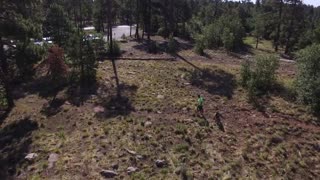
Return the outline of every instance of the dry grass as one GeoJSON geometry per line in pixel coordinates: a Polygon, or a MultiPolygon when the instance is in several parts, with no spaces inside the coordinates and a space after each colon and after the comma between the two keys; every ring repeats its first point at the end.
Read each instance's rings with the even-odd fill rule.
{"type": "Polygon", "coordinates": [[[117,61],[117,68],[122,86],[122,94],[127,100],[120,103],[120,107],[114,107],[117,100],[109,97],[115,95],[115,87],[112,66],[108,60],[99,65],[98,74],[99,87],[96,96],[92,96],[80,107],[73,105],[64,104],[61,111],[56,115],[48,117],[40,113],[43,105],[48,101],[35,95],[27,96],[17,101],[17,105],[1,127],[6,127],[14,121],[20,120],[22,116],[30,116],[31,120],[39,123],[39,129],[32,132],[30,147],[23,153],[34,152],[40,155],[33,164],[22,161],[11,166],[18,169],[15,173],[29,179],[101,179],[100,169],[112,169],[113,164],[119,164],[117,179],[179,179],[184,176],[200,179],[235,179],[245,177],[249,179],[264,179],[289,177],[293,179],[305,178],[318,179],[320,159],[318,156],[320,136],[319,127],[312,124],[305,123],[307,114],[303,108],[281,96],[271,94],[265,112],[259,112],[247,102],[246,92],[236,85],[230,86],[221,81],[221,77],[233,77],[236,81],[239,76],[239,65],[231,64],[225,65],[208,61],[191,61],[197,68],[210,70],[213,79],[203,79],[200,85],[192,83],[190,76],[194,71],[194,67],[182,61],[117,61]],[[200,92],[205,98],[205,114],[209,125],[204,124],[203,119],[194,116],[196,97],[200,92]],[[49,169],[47,160],[50,153],[59,153],[59,159],[54,168],[49,169]],[[222,121],[226,132],[220,131],[214,120],[214,114],[219,111],[222,115],[222,121]],[[94,113],[93,108],[99,105],[104,106],[110,114],[98,116],[94,113]],[[154,162],[158,159],[165,159],[168,165],[163,168],[157,168],[154,162]],[[138,171],[130,175],[126,172],[129,166],[137,167],[138,171]],[[224,91],[231,91],[231,97],[225,96],[224,91]],[[183,169],[180,173],[175,173],[179,167],[183,169]],[[136,155],[128,153],[128,150],[136,152],[136,155]],[[123,106],[134,107],[122,110],[123,106]],[[29,100],[33,101],[30,106],[29,100]]]}

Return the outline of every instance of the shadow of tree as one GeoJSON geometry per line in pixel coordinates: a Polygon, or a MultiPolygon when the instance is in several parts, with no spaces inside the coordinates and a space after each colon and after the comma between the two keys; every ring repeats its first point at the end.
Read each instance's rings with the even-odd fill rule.
{"type": "MultiPolygon", "coordinates": [[[[137,91],[138,87],[134,85],[119,84],[119,89],[121,93],[120,97],[116,92],[110,92],[112,93],[104,97],[99,95],[99,99],[97,104],[96,105],[104,108],[103,112],[96,114],[101,118],[111,118],[116,117],[120,115],[124,116],[129,115],[132,111],[136,111],[132,104],[132,102],[130,98],[134,97],[137,91]]],[[[107,90],[103,90],[103,91],[108,92],[107,90]]]]}
{"type": "Polygon", "coordinates": [[[270,89],[265,92],[263,91],[259,91],[254,94],[255,95],[250,95],[250,92],[249,95],[249,101],[258,111],[262,113],[266,116],[266,111],[270,106],[271,108],[270,100],[272,96],[281,98],[286,101],[292,103],[296,103],[297,101],[296,97],[297,97],[296,93],[294,90],[284,86],[284,85],[278,82],[276,82],[270,89]]]}
{"type": "Polygon", "coordinates": [[[30,82],[22,85],[14,93],[15,99],[23,98],[24,97],[29,94],[39,94],[39,96],[43,98],[53,97],[57,96],[55,95],[62,90],[67,87],[68,83],[66,79],[57,83],[58,82],[52,82],[48,76],[43,76],[36,79],[34,79],[30,82]]]}
{"type": "MultiPolygon", "coordinates": [[[[167,53],[168,51],[169,45],[169,41],[167,40],[162,41],[146,40],[142,40],[144,41],[140,41],[138,45],[133,46],[135,49],[149,53],[157,54],[158,53],[167,53]]],[[[190,50],[194,48],[194,46],[193,42],[186,41],[179,38],[175,38],[176,48],[176,53],[186,50],[190,50]]],[[[211,57],[207,55],[206,57],[208,58],[211,57]]]]}
{"type": "Polygon", "coordinates": [[[29,119],[23,119],[7,126],[0,130],[0,174],[1,179],[9,179],[15,175],[16,175],[17,171],[25,159],[24,158],[28,152],[30,146],[32,142],[31,134],[34,130],[38,129],[38,123],[34,122],[29,119]]]}
{"type": "Polygon", "coordinates": [[[223,96],[228,97],[226,98],[231,99],[233,95],[236,84],[235,76],[220,69],[214,70],[207,68],[201,70],[197,69],[190,72],[189,73],[190,76],[189,79],[192,85],[205,90],[211,94],[223,96]]]}
{"type": "Polygon", "coordinates": [[[161,42],[160,43],[156,41],[152,40],[143,40],[138,44],[134,46],[133,47],[133,48],[143,52],[155,54],[160,53],[166,52],[166,50],[168,47],[168,43],[167,41],[161,42]]]}
{"type": "Polygon", "coordinates": [[[176,57],[182,60],[188,64],[193,67],[197,70],[201,71],[203,70],[199,67],[195,65],[183,57],[178,54],[175,54],[176,57]]]}
{"type": "Polygon", "coordinates": [[[178,47],[177,52],[179,52],[185,50],[190,50],[194,48],[194,46],[193,42],[182,40],[180,39],[181,38],[177,39],[177,45],[178,47]]]}
{"type": "Polygon", "coordinates": [[[217,125],[220,131],[221,130],[223,132],[225,132],[225,129],[223,124],[221,120],[223,117],[218,111],[217,113],[216,113],[214,118],[217,125]]]}
{"type": "Polygon", "coordinates": [[[85,86],[81,86],[79,82],[75,83],[74,83],[69,86],[66,92],[66,99],[64,100],[74,105],[79,106],[89,99],[90,99],[90,96],[96,94],[99,84],[96,82],[90,85],[85,86]]]}

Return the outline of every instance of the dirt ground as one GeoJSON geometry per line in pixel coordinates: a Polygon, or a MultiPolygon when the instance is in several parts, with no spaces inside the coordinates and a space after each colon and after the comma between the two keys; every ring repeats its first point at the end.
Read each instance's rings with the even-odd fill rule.
{"type": "MultiPolygon", "coordinates": [[[[143,44],[133,41],[121,44],[124,53],[121,57],[158,58],[163,60],[120,60],[116,62],[118,77],[120,81],[121,98],[117,97],[115,79],[112,63],[107,60],[99,63],[98,74],[98,82],[91,94],[85,97],[83,105],[79,106],[77,97],[69,93],[68,88],[62,89],[58,95],[53,112],[49,114],[44,110],[51,98],[42,94],[43,88],[29,88],[26,84],[17,89],[16,106],[1,124],[0,141],[0,179],[105,179],[101,174],[101,170],[112,170],[118,174],[113,179],[262,179],[318,179],[320,172],[320,133],[319,120],[308,113],[307,109],[286,96],[286,91],[278,91],[261,98],[259,108],[248,102],[247,92],[238,85],[240,65],[246,55],[231,54],[217,50],[207,50],[204,57],[193,54],[191,44],[179,39],[180,47],[177,55],[173,56],[161,51],[155,54],[148,54],[144,48],[140,48],[143,44]],[[205,97],[205,119],[195,116],[195,106],[198,93],[205,97]],[[31,160],[26,160],[25,155],[35,152],[38,156],[31,160]],[[174,56],[176,60],[166,60],[174,56]],[[157,160],[163,163],[158,165],[157,160]]],[[[290,81],[296,72],[294,63],[282,62],[278,73],[280,82],[290,81]]],[[[153,37],[160,44],[166,41],[153,37]]]]}

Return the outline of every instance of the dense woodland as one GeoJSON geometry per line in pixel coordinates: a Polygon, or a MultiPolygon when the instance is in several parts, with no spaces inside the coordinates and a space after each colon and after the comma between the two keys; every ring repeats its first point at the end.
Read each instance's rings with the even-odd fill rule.
{"type": "Polygon", "coordinates": [[[256,47],[258,47],[261,39],[271,40],[275,50],[290,57],[297,51],[320,41],[320,8],[304,5],[301,0],[258,0],[254,3],[244,0],[239,2],[216,0],[178,0],[172,1],[166,0],[162,1],[152,0],[82,0],[78,1],[66,0],[36,0],[18,1],[6,0],[1,2],[1,28],[0,32],[1,56],[1,82],[3,89],[3,102],[10,108],[14,105],[11,93],[12,84],[18,81],[22,81],[33,75],[34,65],[38,63],[52,51],[58,56],[66,56],[66,60],[77,77],[77,71],[82,84],[94,80],[94,69],[97,57],[104,51],[114,53],[118,47],[113,47],[112,27],[116,25],[125,24],[132,26],[131,36],[139,40],[144,39],[150,40],[150,35],[160,35],[166,38],[177,36],[195,41],[195,51],[201,55],[206,48],[218,48],[223,47],[230,51],[242,51],[246,48],[242,39],[247,36],[252,36],[256,38],[256,47]],[[100,41],[90,42],[86,40],[82,41],[84,34],[83,27],[94,25],[97,33],[102,35],[107,34],[109,45],[104,50],[104,42],[100,41]],[[52,37],[54,42],[58,46],[51,49],[47,46],[37,46],[33,42],[43,37],[52,37]]]}

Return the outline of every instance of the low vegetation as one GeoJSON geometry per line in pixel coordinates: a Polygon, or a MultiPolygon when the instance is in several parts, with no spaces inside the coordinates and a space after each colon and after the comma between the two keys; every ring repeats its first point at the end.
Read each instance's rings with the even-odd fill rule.
{"type": "Polygon", "coordinates": [[[301,50],[298,54],[297,63],[298,61],[298,71],[299,73],[296,80],[296,87],[298,94],[300,100],[310,106],[313,112],[319,112],[320,110],[320,98],[319,100],[320,91],[319,86],[320,88],[320,73],[319,75],[320,69],[320,65],[319,61],[320,53],[320,46],[318,45],[313,45],[305,49],[301,50]]]}
{"type": "Polygon", "coordinates": [[[277,57],[273,56],[269,56],[263,55],[265,56],[258,56],[256,57],[254,62],[252,64],[248,61],[242,64],[241,75],[241,83],[243,87],[247,88],[250,95],[251,96],[255,96],[260,94],[264,94],[269,90],[270,90],[275,86],[276,82],[276,72],[279,66],[279,60],[277,57]]]}

